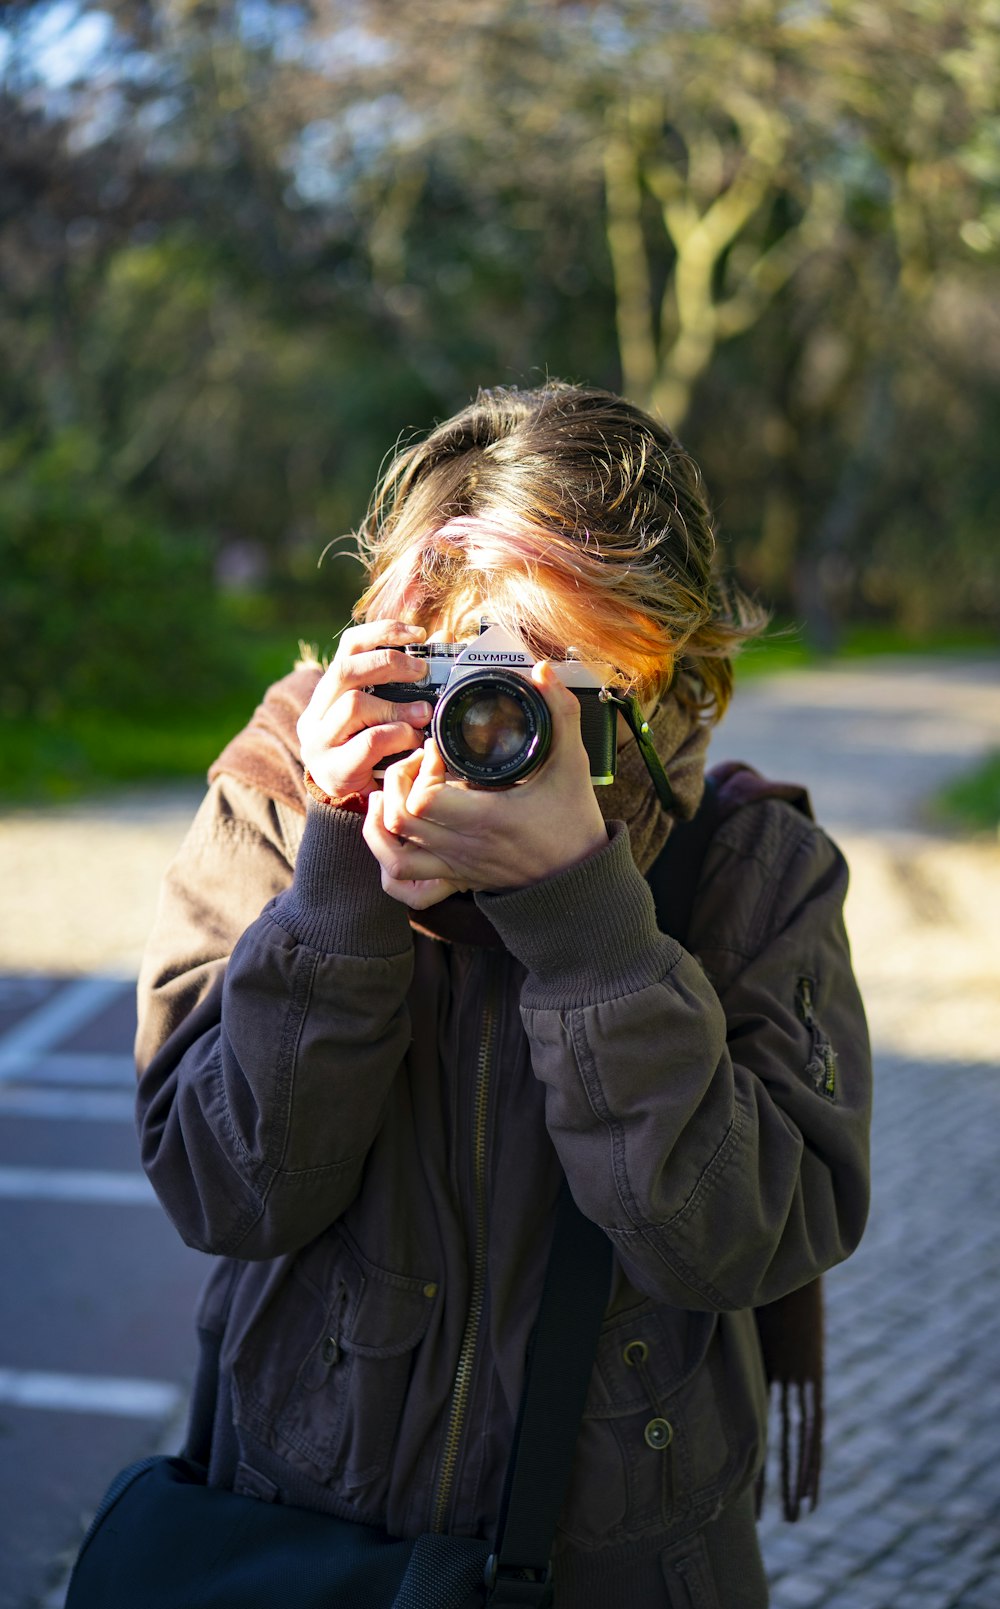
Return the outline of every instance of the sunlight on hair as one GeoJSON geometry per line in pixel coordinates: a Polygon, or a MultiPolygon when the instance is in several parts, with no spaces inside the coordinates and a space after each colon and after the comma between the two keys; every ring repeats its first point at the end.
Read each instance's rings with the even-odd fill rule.
{"type": "Polygon", "coordinates": [[[677,698],[710,722],[721,717],[732,691],[731,655],[764,625],[764,613],[738,593],[727,593],[716,576],[714,527],[696,464],[666,428],[613,394],[551,382],[533,391],[496,388],[394,458],[384,473],[356,542],[370,582],[355,608],[355,620],[398,616],[454,638],[474,635],[483,616],[521,638],[536,657],[562,658],[571,642],[582,659],[612,664],[617,686],[647,700],[671,686],[677,698]]]}

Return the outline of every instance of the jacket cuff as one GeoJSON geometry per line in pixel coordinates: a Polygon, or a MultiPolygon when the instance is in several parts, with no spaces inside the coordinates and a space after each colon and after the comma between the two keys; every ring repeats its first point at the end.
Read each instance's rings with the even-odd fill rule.
{"type": "Polygon", "coordinates": [[[290,889],[278,897],[270,908],[271,917],[302,945],[326,953],[369,957],[398,955],[410,949],[411,941],[407,909],[382,890],[379,865],[362,837],[363,819],[356,813],[308,801],[306,823],[290,889]]]}
{"type": "Polygon", "coordinates": [[[661,981],[683,953],[677,942],[658,931],[652,892],[635,864],[625,823],[609,823],[609,844],[580,863],[522,890],[476,894],[476,901],[507,947],[532,974],[523,1003],[538,1006],[578,1007],[636,991],[661,981]]]}

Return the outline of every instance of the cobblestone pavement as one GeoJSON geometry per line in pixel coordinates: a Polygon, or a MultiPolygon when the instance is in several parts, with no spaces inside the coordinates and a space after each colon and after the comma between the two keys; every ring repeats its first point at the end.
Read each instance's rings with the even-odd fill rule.
{"type": "Polygon", "coordinates": [[[712,748],[749,758],[768,772],[807,781],[819,816],[843,845],[853,872],[847,919],[876,1049],[872,1211],[865,1239],[851,1261],[827,1275],[827,1430],[820,1505],[792,1526],[780,1517],[774,1473],[761,1534],[777,1609],[1000,1609],[1000,1355],[995,1338],[1000,1284],[1000,845],[983,841],[964,845],[927,832],[923,809],[928,793],[987,747],[1000,748],[1000,666],[984,663],[877,665],[770,681],[740,696],[712,748]]]}
{"type": "Polygon", "coordinates": [[[1000,1067],[922,1061],[883,1053],[877,1056],[872,1213],[863,1245],[849,1262],[827,1276],[827,1429],[820,1507],[791,1526],[769,1507],[761,1531],[776,1609],[997,1609],[1000,1603],[1000,1364],[996,1342],[1000,1265],[1000,1187],[997,1136],[1000,1131],[1000,1067]]]}
{"type": "MultiPolygon", "coordinates": [[[[773,1477],[761,1533],[777,1609],[1000,1609],[1000,1354],[995,1337],[1000,1281],[1000,842],[957,843],[926,830],[920,806],[929,791],[1000,741],[1000,660],[870,666],[749,684],[712,746],[714,759],[738,754],[767,772],[806,781],[819,814],[845,848],[853,871],[847,918],[876,1050],[873,1206],[861,1250],[827,1277],[827,1438],[820,1507],[791,1526],[779,1518],[773,1477]]],[[[142,795],[50,815],[44,822],[25,813],[0,819],[0,965],[58,972],[134,967],[159,877],[194,803],[189,792],[171,800],[142,795]]]]}

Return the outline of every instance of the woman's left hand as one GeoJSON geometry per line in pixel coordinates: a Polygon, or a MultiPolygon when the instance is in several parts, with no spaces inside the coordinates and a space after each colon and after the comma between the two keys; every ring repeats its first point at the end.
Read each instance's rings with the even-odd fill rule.
{"type": "Polygon", "coordinates": [[[428,740],[423,751],[387,768],[382,793],[372,795],[364,828],[365,840],[381,864],[384,889],[413,908],[423,908],[461,889],[493,891],[528,886],[584,860],[607,844],[606,828],[590,779],[589,760],[580,735],[580,704],[546,661],[532,668],[532,680],[545,697],[553,722],[552,748],[544,764],[524,782],[505,789],[481,789],[449,777],[437,748],[428,740]]]}
{"type": "MultiPolygon", "coordinates": [[[[382,790],[369,795],[362,835],[380,865],[382,886],[385,892],[414,910],[426,909],[466,887],[440,858],[432,857],[408,844],[387,828],[384,818],[385,794],[382,790]],[[422,857],[418,868],[415,855],[422,857]]],[[[407,793],[420,769],[423,755],[421,750],[387,768],[384,781],[389,788],[407,793]]]]}

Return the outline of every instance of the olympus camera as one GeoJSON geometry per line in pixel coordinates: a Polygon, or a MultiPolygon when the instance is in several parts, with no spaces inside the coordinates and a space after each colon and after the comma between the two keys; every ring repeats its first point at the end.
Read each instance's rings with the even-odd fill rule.
{"type": "MultiPolygon", "coordinates": [[[[477,638],[468,641],[436,642],[407,646],[404,652],[425,662],[426,672],[422,682],[392,682],[370,687],[367,691],[395,703],[427,701],[434,707],[429,731],[449,770],[479,787],[505,787],[523,780],[543,763],[551,747],[552,721],[546,702],[529,677],[535,658],[527,648],[500,626],[486,624],[477,638]]],[[[614,781],[616,754],[616,704],[609,690],[610,666],[581,662],[569,650],[564,661],[552,661],[554,671],[580,702],[582,739],[590,762],[591,782],[597,787],[614,781]]],[[[402,753],[383,760],[374,773],[378,778],[402,753]]]]}

